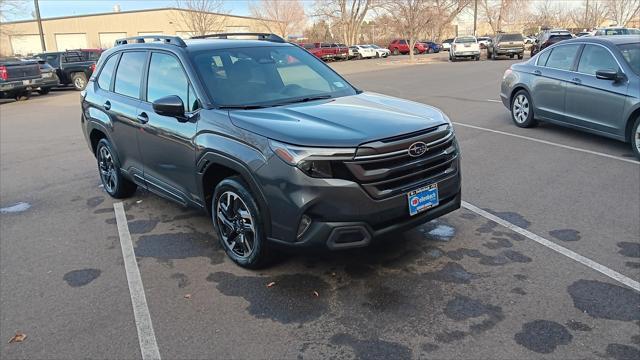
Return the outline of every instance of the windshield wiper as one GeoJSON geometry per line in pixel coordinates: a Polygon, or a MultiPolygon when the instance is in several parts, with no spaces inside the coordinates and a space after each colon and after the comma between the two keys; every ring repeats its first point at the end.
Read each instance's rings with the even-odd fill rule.
{"type": "Polygon", "coordinates": [[[293,99],[278,103],[276,106],[279,105],[307,102],[315,100],[328,99],[333,97],[330,95],[318,95],[316,96],[312,96],[300,98],[293,99]]]}
{"type": "Polygon", "coordinates": [[[221,105],[217,107],[220,109],[230,109],[228,110],[237,109],[243,110],[260,109],[269,107],[271,106],[261,105],[221,105]]]}

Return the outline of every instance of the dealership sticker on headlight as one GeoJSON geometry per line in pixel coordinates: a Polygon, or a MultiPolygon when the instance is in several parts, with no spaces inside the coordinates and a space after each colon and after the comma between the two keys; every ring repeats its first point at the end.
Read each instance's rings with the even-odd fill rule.
{"type": "Polygon", "coordinates": [[[409,212],[411,216],[415,215],[428,209],[437,206],[439,202],[437,183],[409,192],[408,194],[409,212]]]}

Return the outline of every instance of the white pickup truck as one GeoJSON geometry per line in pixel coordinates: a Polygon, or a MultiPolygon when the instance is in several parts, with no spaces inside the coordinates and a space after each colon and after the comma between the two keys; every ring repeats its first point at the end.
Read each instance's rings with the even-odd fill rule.
{"type": "Polygon", "coordinates": [[[460,58],[472,58],[479,62],[480,58],[480,48],[478,43],[476,37],[472,36],[463,36],[459,37],[456,37],[452,43],[449,53],[449,60],[453,62],[460,58]]]}

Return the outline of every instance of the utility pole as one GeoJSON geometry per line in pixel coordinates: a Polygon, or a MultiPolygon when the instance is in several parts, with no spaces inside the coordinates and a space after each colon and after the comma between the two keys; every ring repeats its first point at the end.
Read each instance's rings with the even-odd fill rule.
{"type": "Polygon", "coordinates": [[[36,18],[38,26],[41,45],[42,51],[46,51],[46,46],[45,42],[40,13],[38,0],[34,0],[34,3],[36,18]]]}
{"type": "Polygon", "coordinates": [[[476,36],[477,36],[477,14],[478,0],[475,0],[474,9],[474,18],[473,31],[473,35],[476,36]]]}
{"type": "MultiPolygon", "coordinates": [[[[585,13],[584,26],[589,26],[588,21],[587,23],[588,19],[589,5],[589,0],[586,0],[585,13]]],[[[597,25],[599,25],[598,23],[597,25]]]]}

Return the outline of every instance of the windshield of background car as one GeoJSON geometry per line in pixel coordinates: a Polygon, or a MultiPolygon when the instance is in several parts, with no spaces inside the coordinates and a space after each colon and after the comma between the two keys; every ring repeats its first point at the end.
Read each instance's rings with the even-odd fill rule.
{"type": "Polygon", "coordinates": [[[510,42],[517,41],[523,41],[524,39],[522,35],[520,34],[505,34],[501,36],[500,41],[510,42]]]}
{"type": "Polygon", "coordinates": [[[563,40],[567,40],[572,38],[573,37],[569,34],[561,34],[555,35],[551,34],[548,41],[553,43],[558,42],[563,40]]]}
{"type": "Polygon", "coordinates": [[[472,37],[460,37],[462,38],[458,38],[454,41],[457,43],[476,43],[476,39],[472,37]]]}
{"type": "Polygon", "coordinates": [[[307,51],[293,46],[261,46],[259,47],[207,50],[193,53],[191,56],[200,77],[214,103],[220,106],[249,106],[254,105],[273,106],[311,97],[338,97],[356,94],[356,90],[348,83],[307,51]]]}
{"type": "Polygon", "coordinates": [[[623,57],[628,64],[637,75],[640,75],[640,43],[633,43],[629,44],[622,44],[618,45],[623,57]]]}

